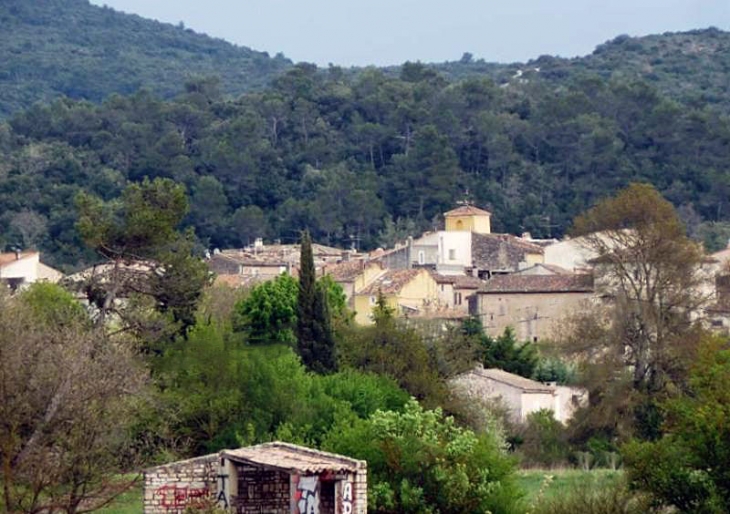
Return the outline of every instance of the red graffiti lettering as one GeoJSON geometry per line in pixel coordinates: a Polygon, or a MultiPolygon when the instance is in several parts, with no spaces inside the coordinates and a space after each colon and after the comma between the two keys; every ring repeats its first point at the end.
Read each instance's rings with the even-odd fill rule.
{"type": "Polygon", "coordinates": [[[193,507],[201,503],[201,500],[209,496],[210,490],[206,487],[197,487],[174,485],[166,485],[155,490],[154,497],[160,498],[160,505],[166,509],[175,509],[192,506],[193,507]]]}

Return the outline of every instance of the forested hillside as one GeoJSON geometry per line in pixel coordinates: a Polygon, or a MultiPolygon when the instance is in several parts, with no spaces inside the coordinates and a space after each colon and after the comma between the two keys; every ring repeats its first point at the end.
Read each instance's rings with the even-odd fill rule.
{"type": "Polygon", "coordinates": [[[603,44],[598,45],[591,55],[569,59],[544,55],[525,63],[501,65],[473,59],[468,53],[459,61],[432,65],[434,69],[453,79],[460,79],[476,76],[489,76],[502,85],[528,80],[549,82],[555,85],[562,84],[587,72],[596,74],[604,79],[618,79],[645,80],[661,92],[678,101],[696,106],[707,104],[718,107],[726,113],[730,112],[730,83],[727,76],[730,71],[730,33],[714,28],[640,37],[619,36],[603,44]]]}
{"type": "Polygon", "coordinates": [[[127,182],[149,177],[171,177],[187,187],[192,207],[187,219],[204,245],[211,247],[240,246],[260,236],[291,241],[307,226],[318,242],[373,248],[439,224],[438,216],[469,192],[472,200],[494,212],[494,230],[516,233],[529,230],[535,236],[561,236],[577,213],[630,181],[650,181],[679,208],[691,231],[719,244],[730,213],[730,121],[717,107],[678,103],[645,81],[611,78],[588,72],[567,78],[559,88],[545,81],[518,81],[503,87],[486,78],[451,82],[423,65],[407,64],[396,78],[372,68],[354,76],[333,68],[324,73],[312,66],[300,65],[274,81],[272,87],[226,102],[211,81],[188,83],[187,92],[169,103],[144,92],[127,97],[115,96],[99,105],[65,99],[19,113],[0,129],[0,232],[4,245],[39,246],[54,264],[81,265],[86,259],[75,231],[74,196],[83,188],[108,199],[116,197],[127,182]]]}
{"type": "Polygon", "coordinates": [[[113,93],[130,94],[145,86],[164,98],[179,94],[187,79],[198,76],[216,76],[221,79],[224,91],[234,94],[263,87],[279,72],[291,66],[291,62],[281,56],[270,58],[268,54],[241,47],[185,29],[91,5],[87,0],[3,0],[0,4],[0,118],[39,101],[46,102],[59,96],[100,101],[113,93]]]}

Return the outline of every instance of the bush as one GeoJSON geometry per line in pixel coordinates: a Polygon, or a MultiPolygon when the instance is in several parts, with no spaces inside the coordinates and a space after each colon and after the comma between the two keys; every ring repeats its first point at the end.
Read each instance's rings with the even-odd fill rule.
{"type": "Polygon", "coordinates": [[[563,465],[567,462],[570,449],[565,428],[560,422],[555,419],[553,411],[545,409],[529,414],[526,424],[520,434],[522,439],[522,443],[519,449],[523,464],[534,466],[554,467],[563,465]]]}
{"type": "Polygon", "coordinates": [[[425,410],[413,399],[402,413],[378,411],[368,420],[361,420],[353,424],[342,424],[330,434],[324,445],[326,449],[367,460],[369,476],[369,506],[373,511],[385,514],[408,513],[514,513],[520,496],[513,482],[513,461],[507,456],[503,439],[498,434],[488,433],[477,435],[471,431],[457,426],[453,418],[444,417],[440,409],[425,410]]]}

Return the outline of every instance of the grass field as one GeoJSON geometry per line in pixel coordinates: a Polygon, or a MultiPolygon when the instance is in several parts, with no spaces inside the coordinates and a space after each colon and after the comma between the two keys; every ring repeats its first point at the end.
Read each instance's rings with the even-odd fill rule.
{"type": "Polygon", "coordinates": [[[532,470],[521,470],[517,472],[517,484],[526,492],[525,501],[528,505],[534,503],[540,495],[542,490],[542,499],[549,499],[564,496],[577,489],[584,489],[588,488],[601,489],[617,482],[623,475],[621,471],[614,471],[606,469],[596,469],[588,471],[573,469],[557,469],[553,470],[536,469],[532,470]]]}
{"type": "Polygon", "coordinates": [[[119,496],[112,504],[98,512],[105,514],[138,514],[143,511],[142,496],[142,488],[143,484],[139,482],[134,488],[119,496]]]}

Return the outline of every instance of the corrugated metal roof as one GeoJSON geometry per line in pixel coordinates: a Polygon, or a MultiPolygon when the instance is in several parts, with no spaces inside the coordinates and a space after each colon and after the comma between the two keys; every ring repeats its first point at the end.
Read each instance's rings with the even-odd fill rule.
{"type": "Polygon", "coordinates": [[[365,461],[361,461],[334,454],[311,449],[291,444],[279,442],[272,442],[250,447],[222,451],[220,455],[234,461],[254,465],[269,467],[291,472],[317,473],[326,471],[337,472],[345,471],[353,472],[366,467],[365,461]]]}

